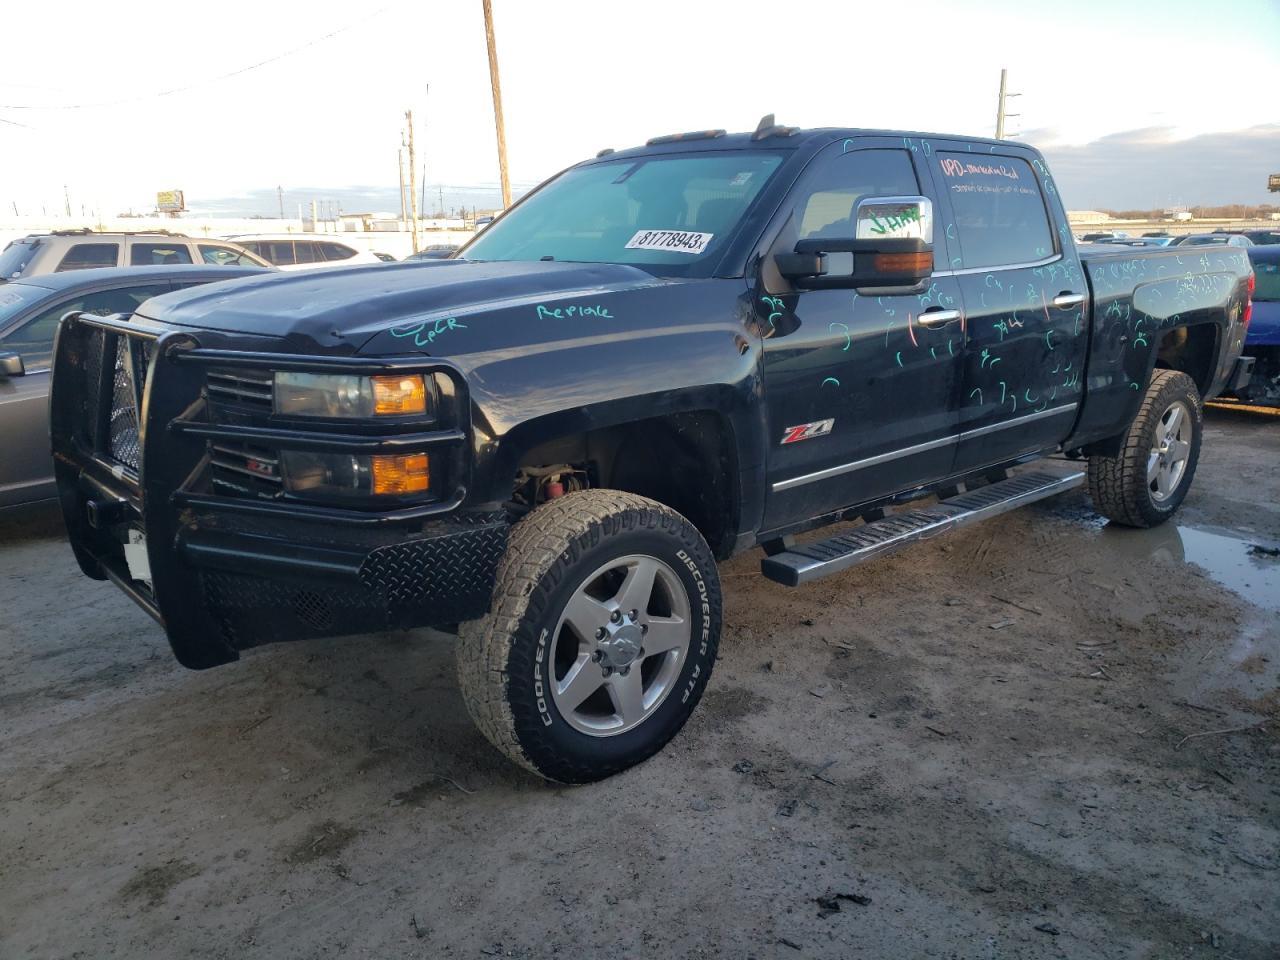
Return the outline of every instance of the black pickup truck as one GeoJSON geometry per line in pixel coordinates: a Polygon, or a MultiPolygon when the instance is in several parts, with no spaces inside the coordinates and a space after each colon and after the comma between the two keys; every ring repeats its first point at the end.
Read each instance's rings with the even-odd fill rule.
{"type": "Polygon", "coordinates": [[[1037,151],[1020,143],[883,131],[783,128],[767,118],[753,134],[710,131],[655,138],[636,150],[605,151],[543,183],[449,260],[253,277],[151,299],[131,317],[72,314],[60,326],[51,404],[52,440],[61,502],[75,555],[85,575],[114,582],[164,626],[178,660],[195,669],[227,663],[252,646],[283,639],[431,625],[456,628],[460,683],[473,719],[500,751],[546,778],[573,783],[605,777],[653,755],[681,728],[707,686],[722,625],[717,560],[761,546],[763,575],[794,587],[922,538],[1087,483],[1098,510],[1123,525],[1148,526],[1168,519],[1188,492],[1201,446],[1202,401],[1249,377],[1240,355],[1253,277],[1242,249],[1076,248],[1051,175],[1037,151]],[[796,536],[836,521],[854,521],[827,539],[796,536]]]}

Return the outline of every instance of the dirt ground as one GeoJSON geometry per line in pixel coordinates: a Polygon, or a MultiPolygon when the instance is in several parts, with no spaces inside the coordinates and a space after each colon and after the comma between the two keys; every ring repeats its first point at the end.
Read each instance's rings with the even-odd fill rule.
{"type": "Polygon", "coordinates": [[[452,637],[429,631],[269,647],[221,669],[190,673],[173,662],[160,630],[112,586],[81,578],[49,509],[0,515],[0,957],[35,957],[863,957],[1276,958],[1280,950],[1280,561],[1263,550],[1280,542],[1280,418],[1210,411],[1201,470],[1177,525],[1141,532],[1105,528],[1079,492],[978,525],[813,586],[791,590],[761,580],[754,552],[723,565],[728,621],[710,691],[687,728],[658,758],[600,785],[552,788],[504,761],[470,726],[453,679],[452,637]]]}

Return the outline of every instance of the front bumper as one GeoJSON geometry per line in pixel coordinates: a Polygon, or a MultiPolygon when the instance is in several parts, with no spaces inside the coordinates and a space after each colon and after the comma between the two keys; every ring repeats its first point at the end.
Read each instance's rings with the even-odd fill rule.
{"type": "Polygon", "coordinates": [[[163,626],[179,662],[199,669],[235,660],[245,648],[280,640],[404,627],[449,624],[481,616],[488,609],[497,565],[506,545],[508,522],[503,511],[463,511],[468,475],[466,382],[450,364],[426,358],[376,359],[215,349],[201,344],[202,333],[167,329],[118,317],[72,314],[59,329],[51,394],[51,434],[59,496],[70,540],[80,566],[88,576],[113,581],[163,626]],[[437,422],[394,430],[278,423],[272,415],[232,408],[225,416],[210,398],[206,370],[224,371],[296,370],[369,374],[414,371],[441,378],[443,399],[437,422]],[[318,504],[261,488],[256,477],[239,490],[225,481],[225,450],[252,443],[252,450],[308,449],[344,453],[428,451],[442,481],[430,501],[403,501],[376,510],[318,504]],[[125,549],[130,539],[146,544],[125,549]]]}

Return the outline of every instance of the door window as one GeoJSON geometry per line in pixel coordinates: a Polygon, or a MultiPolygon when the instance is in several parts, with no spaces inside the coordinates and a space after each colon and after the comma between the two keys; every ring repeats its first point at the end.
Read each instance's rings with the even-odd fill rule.
{"type": "Polygon", "coordinates": [[[117,266],[119,255],[119,243],[81,243],[75,245],[65,254],[55,272],[117,266]]]}
{"type": "Polygon", "coordinates": [[[244,252],[225,246],[209,244],[200,244],[198,247],[202,260],[205,264],[223,266],[258,266],[259,264],[244,252]]]}
{"type": "Polygon", "coordinates": [[[939,153],[937,157],[941,178],[940,187],[945,187],[951,205],[961,268],[982,268],[1031,263],[1053,255],[1055,248],[1048,213],[1032,168],[1026,161],[1013,157],[963,153],[939,153]]]}
{"type": "Polygon", "coordinates": [[[143,243],[135,242],[131,245],[130,264],[134,266],[173,265],[192,264],[192,258],[186,243],[143,243]]]}
{"type": "Polygon", "coordinates": [[[47,308],[4,338],[2,348],[20,353],[28,373],[50,368],[54,337],[60,319],[69,312],[80,311],[101,315],[116,313],[132,313],[143,302],[153,296],[168,292],[170,288],[166,283],[151,284],[96,292],[61,301],[54,306],[47,308]]]}
{"type": "Polygon", "coordinates": [[[323,262],[323,257],[317,255],[315,242],[307,241],[294,241],[296,263],[300,264],[304,264],[316,262],[323,262]]]}
{"type": "Polygon", "coordinates": [[[291,240],[281,242],[271,242],[265,245],[267,251],[266,258],[275,265],[280,266],[292,265],[296,264],[294,249],[294,244],[291,240]]]}
{"type": "Polygon", "coordinates": [[[833,155],[819,163],[807,185],[799,192],[794,211],[794,220],[798,234],[794,239],[823,238],[851,238],[855,237],[854,210],[859,199],[875,196],[914,196],[920,193],[919,183],[907,151],[894,149],[867,149],[833,155]]]}

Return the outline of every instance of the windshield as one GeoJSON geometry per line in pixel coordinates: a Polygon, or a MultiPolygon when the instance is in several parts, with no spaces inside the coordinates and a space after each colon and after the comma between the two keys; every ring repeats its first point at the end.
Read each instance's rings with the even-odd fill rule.
{"type": "Polygon", "coordinates": [[[1253,297],[1255,301],[1275,302],[1280,300],[1280,263],[1270,262],[1255,262],[1253,266],[1255,273],[1256,285],[1253,297]]]}
{"type": "Polygon", "coordinates": [[[748,208],[782,161],[777,153],[734,151],[706,154],[682,154],[619,160],[569,169],[485,229],[461,254],[467,260],[529,261],[543,259],[562,261],[633,264],[659,275],[692,276],[708,273],[748,208]]]}
{"type": "Polygon", "coordinates": [[[0,332],[4,329],[10,321],[23,312],[31,305],[38,302],[48,296],[50,292],[47,288],[21,283],[7,283],[0,287],[0,332]]]}
{"type": "Polygon", "coordinates": [[[6,247],[0,254],[0,283],[21,276],[23,271],[29,263],[38,245],[38,241],[32,240],[15,240],[6,247]]]}

